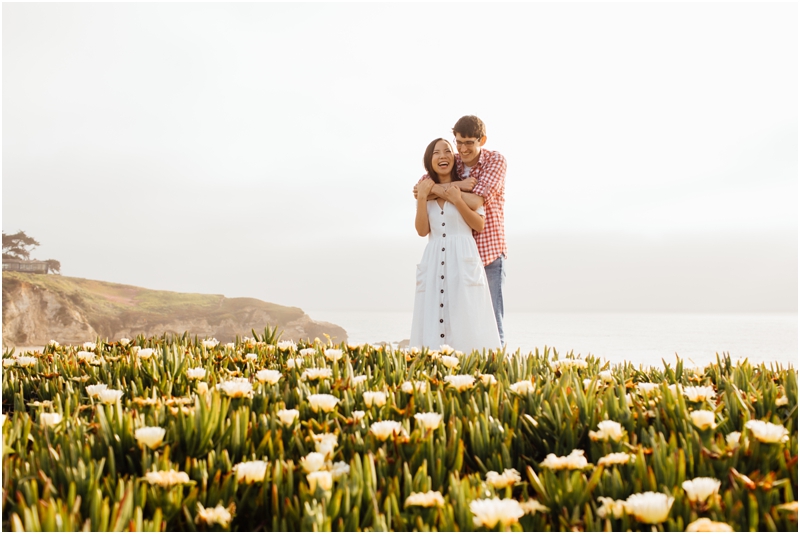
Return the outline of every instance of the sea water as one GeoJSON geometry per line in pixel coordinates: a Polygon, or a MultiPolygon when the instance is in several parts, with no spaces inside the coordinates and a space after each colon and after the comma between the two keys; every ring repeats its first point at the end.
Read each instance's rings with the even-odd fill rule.
{"type": "MultiPolygon", "coordinates": [[[[676,354],[691,365],[703,365],[717,360],[715,354],[729,353],[734,360],[747,358],[752,364],[773,362],[797,368],[798,356],[798,317],[796,313],[766,314],[638,313],[570,313],[508,312],[505,319],[505,334],[508,350],[512,352],[518,349],[525,353],[549,347],[564,355],[570,352],[583,356],[591,354],[616,363],[626,361],[637,364],[662,366],[662,360],[674,364],[676,354]]],[[[395,344],[409,338],[412,312],[318,310],[307,312],[311,319],[333,323],[345,328],[350,343],[370,343],[387,342],[395,344]]]]}

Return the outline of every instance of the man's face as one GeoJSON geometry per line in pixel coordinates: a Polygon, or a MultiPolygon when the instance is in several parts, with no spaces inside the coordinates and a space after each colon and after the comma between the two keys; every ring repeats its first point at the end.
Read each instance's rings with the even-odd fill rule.
{"type": "Polygon", "coordinates": [[[481,147],[486,143],[486,136],[479,138],[464,137],[460,133],[456,133],[455,138],[457,149],[462,159],[463,164],[471,168],[476,163],[477,163],[480,156],[481,147]]]}

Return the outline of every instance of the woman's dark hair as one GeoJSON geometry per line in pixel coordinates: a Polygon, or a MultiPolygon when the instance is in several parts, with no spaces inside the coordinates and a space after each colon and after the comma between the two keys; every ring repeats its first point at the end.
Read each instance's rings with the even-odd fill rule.
{"type": "MultiPolygon", "coordinates": [[[[439,176],[434,169],[432,163],[432,158],[435,146],[439,141],[445,141],[450,145],[449,141],[443,138],[437,138],[428,145],[423,156],[423,164],[429,177],[436,183],[440,183],[439,176]]],[[[454,163],[450,173],[452,181],[461,181],[462,179],[458,174],[454,158],[454,163]]],[[[451,149],[452,151],[452,144],[451,149]]]]}

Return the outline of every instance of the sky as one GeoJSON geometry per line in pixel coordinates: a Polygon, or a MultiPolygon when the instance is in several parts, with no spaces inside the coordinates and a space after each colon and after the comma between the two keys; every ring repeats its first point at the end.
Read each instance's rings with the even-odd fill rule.
{"type": "Polygon", "coordinates": [[[4,3],[2,7],[2,232],[23,230],[41,242],[32,257],[59,259],[64,275],[168,290],[252,297],[309,310],[412,310],[416,267],[426,242],[415,234],[412,187],[423,173],[422,154],[430,139],[452,136],[451,127],[461,115],[477,114],[487,125],[487,147],[506,156],[507,311],[557,311],[796,312],[798,272],[798,16],[796,3],[281,4],[134,4],[4,3]]]}

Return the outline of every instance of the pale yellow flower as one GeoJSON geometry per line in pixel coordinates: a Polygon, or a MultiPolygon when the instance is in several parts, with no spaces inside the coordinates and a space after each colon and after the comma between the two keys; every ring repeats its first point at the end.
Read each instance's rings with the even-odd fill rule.
{"type": "Polygon", "coordinates": [[[244,359],[250,362],[256,362],[258,359],[258,355],[255,353],[248,353],[244,355],[244,359]]]}
{"type": "Polygon", "coordinates": [[[492,385],[497,383],[497,381],[494,375],[490,374],[480,374],[479,377],[484,386],[488,387],[492,385]]]}
{"type": "Polygon", "coordinates": [[[429,491],[424,493],[415,492],[410,494],[405,501],[405,507],[415,506],[426,507],[443,507],[445,504],[442,494],[438,491],[429,491]]]}
{"type": "Polygon", "coordinates": [[[8,368],[13,366],[17,363],[15,358],[3,358],[2,362],[3,368],[8,368]]]}
{"type": "Polygon", "coordinates": [[[788,402],[788,397],[784,396],[779,396],[776,398],[775,405],[777,407],[784,406],[788,405],[789,401],[788,402]]]}
{"type": "Polygon", "coordinates": [[[329,348],[324,351],[325,358],[329,361],[335,362],[342,358],[344,352],[340,349],[329,348]]]}
{"type": "Polygon", "coordinates": [[[304,471],[307,473],[323,470],[326,464],[325,454],[318,452],[311,452],[300,460],[300,464],[304,471]]]}
{"type": "Polygon", "coordinates": [[[564,369],[569,369],[573,368],[584,369],[588,367],[588,362],[584,361],[586,360],[575,358],[577,359],[573,359],[557,360],[551,363],[551,367],[558,367],[564,369]]]}
{"type": "Polygon", "coordinates": [[[714,478],[704,477],[698,477],[691,480],[683,481],[682,487],[691,502],[704,502],[709,498],[717,494],[719,490],[721,483],[720,481],[714,478]]]}
{"type": "Polygon", "coordinates": [[[28,356],[17,356],[16,359],[16,365],[20,367],[27,367],[34,366],[38,361],[36,357],[28,356]]]}
{"type": "Polygon", "coordinates": [[[50,346],[57,348],[60,346],[59,343],[55,340],[50,340],[48,344],[50,346]]]}
{"type": "Polygon", "coordinates": [[[338,480],[342,476],[346,475],[350,473],[350,466],[345,462],[341,461],[333,464],[330,470],[333,480],[338,480]]]}
{"type": "Polygon", "coordinates": [[[614,518],[617,519],[621,518],[625,512],[627,503],[623,500],[615,500],[612,498],[602,496],[597,498],[601,505],[597,510],[597,514],[600,518],[604,518],[610,515],[614,518]]]}
{"type": "Polygon", "coordinates": [[[297,349],[297,345],[290,340],[291,341],[282,341],[277,343],[278,350],[279,349],[283,351],[296,351],[297,349]]]}
{"type": "Polygon", "coordinates": [[[299,355],[303,357],[310,357],[316,355],[317,351],[313,348],[304,348],[299,351],[299,355]]]}
{"type": "Polygon", "coordinates": [[[267,462],[258,460],[239,463],[235,467],[238,483],[259,483],[263,481],[266,475],[268,464],[267,462]]]}
{"type": "Polygon", "coordinates": [[[299,411],[295,409],[283,409],[278,411],[276,415],[284,426],[290,426],[299,416],[299,411]]]}
{"type": "Polygon", "coordinates": [[[550,509],[542,504],[536,499],[528,499],[527,501],[520,503],[521,507],[525,514],[532,515],[538,512],[546,513],[550,511],[550,509]]]}
{"type": "Polygon", "coordinates": [[[351,384],[352,386],[356,386],[362,383],[367,381],[368,378],[367,375],[359,375],[351,378],[351,384]]]}
{"type": "Polygon", "coordinates": [[[683,393],[690,402],[700,402],[713,399],[717,396],[712,386],[691,386],[683,388],[683,393]]]}
{"type": "Polygon", "coordinates": [[[438,413],[428,412],[424,413],[418,413],[414,415],[415,420],[426,430],[433,430],[439,427],[442,419],[442,415],[438,413]]]}
{"type": "MultiPolygon", "coordinates": [[[[131,340],[127,338],[122,338],[119,340],[119,344],[124,347],[130,344],[131,340]]],[[[55,346],[57,346],[56,344],[55,346]]]]}
{"type": "Polygon", "coordinates": [[[441,345],[439,349],[439,353],[440,352],[444,355],[451,355],[456,350],[454,349],[448,345],[441,345]]]}
{"type": "Polygon", "coordinates": [[[206,370],[202,367],[198,367],[196,368],[188,368],[186,372],[188,379],[193,380],[202,380],[206,375],[206,370]]]}
{"type": "Polygon", "coordinates": [[[637,521],[649,524],[655,524],[663,522],[668,518],[671,507],[674,501],[674,498],[661,493],[649,492],[633,494],[626,499],[626,507],[629,514],[635,517],[637,521]]]}
{"type": "Polygon", "coordinates": [[[310,380],[315,380],[326,379],[331,378],[333,373],[332,369],[326,368],[307,368],[301,376],[301,380],[307,381],[310,380]]]}
{"type": "Polygon", "coordinates": [[[91,397],[97,397],[103,391],[107,390],[108,386],[105,384],[97,384],[93,385],[86,386],[86,390],[87,394],[91,397]]]}
{"type": "Polygon", "coordinates": [[[134,436],[138,443],[141,447],[146,446],[152,449],[157,448],[163,441],[166,431],[164,428],[158,427],[142,427],[135,431],[134,436]]]}
{"type": "Polygon", "coordinates": [[[638,383],[636,386],[638,392],[643,395],[647,395],[658,391],[659,387],[659,384],[653,383],[638,383]]]}
{"type": "Polygon", "coordinates": [[[387,398],[386,393],[380,392],[366,391],[363,395],[363,399],[366,406],[370,408],[374,405],[377,407],[383,407],[386,403],[387,398]]]}
{"type": "Polygon", "coordinates": [[[519,395],[526,395],[535,392],[535,387],[533,383],[529,380],[523,380],[510,385],[509,388],[515,393],[519,395]]]}
{"type": "Polygon", "coordinates": [[[86,342],[82,345],[85,350],[90,351],[94,351],[96,348],[96,343],[92,342],[86,342]]]}
{"type": "Polygon", "coordinates": [[[355,422],[359,422],[363,419],[367,412],[359,410],[356,410],[351,413],[352,417],[353,418],[355,422]]]}
{"type": "Polygon", "coordinates": [[[401,386],[401,390],[405,393],[409,394],[413,394],[415,389],[423,394],[427,389],[427,382],[423,381],[417,381],[413,382],[409,381],[405,381],[401,386]]]}
{"type": "Polygon", "coordinates": [[[786,503],[779,505],[776,507],[778,510],[785,511],[797,514],[798,512],[798,501],[794,501],[792,502],[786,503]]]}
{"type": "Polygon", "coordinates": [[[208,385],[205,381],[201,381],[197,383],[196,388],[196,393],[199,395],[205,395],[209,390],[208,385]]]}
{"type": "Polygon", "coordinates": [[[210,339],[205,339],[201,342],[203,347],[207,349],[212,349],[216,347],[219,343],[219,341],[215,338],[208,338],[210,339]]]}
{"type": "Polygon", "coordinates": [[[42,413],[40,416],[40,423],[46,426],[54,426],[58,424],[62,421],[62,415],[58,413],[42,413]]]}
{"type": "Polygon", "coordinates": [[[473,387],[475,381],[475,377],[471,375],[449,375],[444,378],[445,382],[446,382],[451,386],[455,388],[460,392],[462,392],[473,387]]]}
{"type": "Polygon", "coordinates": [[[787,442],[790,438],[787,430],[784,426],[762,421],[750,420],[745,423],[745,427],[750,430],[755,438],[762,443],[780,443],[787,442]]]}
{"type": "Polygon", "coordinates": [[[714,412],[706,410],[697,410],[690,413],[691,420],[696,427],[701,430],[716,428],[715,416],[714,412]]]}
{"type": "Polygon", "coordinates": [[[281,372],[277,370],[272,370],[264,369],[256,372],[256,378],[259,382],[263,383],[267,383],[273,385],[278,383],[282,376],[281,372]]]}
{"type": "Polygon", "coordinates": [[[240,378],[221,382],[216,386],[217,390],[224,392],[228,397],[235,398],[252,397],[253,393],[252,384],[246,379],[240,378]]]}
{"type": "Polygon", "coordinates": [[[325,412],[330,412],[334,410],[339,401],[337,398],[329,394],[313,394],[308,397],[309,404],[315,413],[321,410],[325,412]]]}
{"type": "Polygon", "coordinates": [[[475,500],[470,503],[470,511],[474,514],[473,521],[475,526],[479,527],[483,526],[492,530],[498,523],[505,528],[518,521],[525,513],[522,507],[518,501],[511,499],[504,499],[494,498],[492,499],[481,499],[475,500]]]}
{"type": "Polygon", "coordinates": [[[558,457],[552,453],[548,454],[544,461],[539,465],[542,467],[554,470],[571,469],[582,469],[588,465],[583,450],[575,449],[568,456],[558,457]]]}
{"type": "Polygon", "coordinates": [[[621,453],[611,453],[599,459],[597,465],[600,466],[622,464],[627,464],[633,458],[631,454],[619,452],[621,453]]]}
{"type": "Polygon", "coordinates": [[[444,355],[446,356],[442,356],[440,360],[444,366],[450,369],[454,369],[460,365],[459,357],[451,356],[444,355]]]}
{"type": "Polygon", "coordinates": [[[153,348],[139,348],[135,353],[136,356],[141,359],[148,359],[152,357],[155,351],[153,348]]]}
{"type": "Polygon", "coordinates": [[[611,371],[605,370],[607,371],[602,371],[598,373],[598,378],[604,382],[606,383],[610,383],[614,381],[613,373],[611,371]]]}
{"type": "Polygon", "coordinates": [[[105,389],[100,391],[97,395],[99,401],[104,404],[113,404],[117,402],[121,399],[124,394],[122,390],[109,389],[105,389]]]}
{"type": "Polygon", "coordinates": [[[148,483],[152,485],[157,485],[166,488],[176,485],[189,484],[191,481],[187,473],[171,469],[167,471],[153,471],[145,473],[145,477],[148,483]]]}
{"type": "Polygon", "coordinates": [[[487,472],[485,481],[496,489],[502,489],[513,485],[517,483],[521,482],[521,477],[519,472],[515,469],[505,469],[502,474],[492,471],[487,472]]]}
{"type": "Polygon", "coordinates": [[[686,532],[732,532],[734,531],[732,527],[726,523],[713,521],[708,518],[700,518],[687,525],[686,532]]]}
{"type": "Polygon", "coordinates": [[[223,528],[228,528],[232,519],[232,511],[235,510],[235,504],[231,504],[230,508],[225,508],[220,504],[213,508],[205,508],[198,502],[198,514],[196,518],[197,522],[202,522],[209,526],[216,524],[223,528]]]}
{"type": "Polygon", "coordinates": [[[293,368],[297,367],[298,368],[303,366],[304,362],[303,358],[288,358],[286,361],[287,368],[293,368]]]}
{"type": "Polygon", "coordinates": [[[590,439],[594,441],[609,441],[609,440],[617,442],[621,440],[626,434],[621,424],[614,421],[606,420],[598,423],[598,432],[590,431],[589,434],[590,439]]]}
{"type": "Polygon", "coordinates": [[[736,431],[729,433],[726,437],[726,442],[729,447],[734,447],[738,446],[741,438],[741,432],[736,431]]]}
{"type": "Polygon", "coordinates": [[[331,433],[324,433],[320,434],[312,435],[315,442],[315,448],[317,452],[327,456],[332,456],[335,449],[338,443],[338,439],[336,435],[331,433]]]}
{"type": "Polygon", "coordinates": [[[309,488],[312,493],[315,491],[318,485],[323,491],[330,491],[332,487],[333,481],[332,473],[328,471],[315,471],[307,474],[307,480],[309,484],[309,488]]]}
{"type": "Polygon", "coordinates": [[[381,441],[385,441],[393,434],[400,435],[403,430],[401,423],[394,421],[381,421],[375,422],[370,426],[370,431],[375,437],[381,441]]]}

